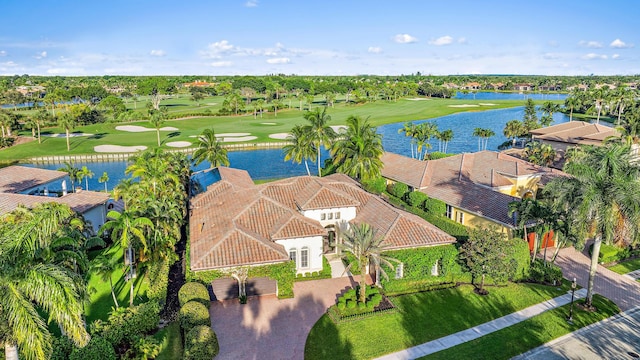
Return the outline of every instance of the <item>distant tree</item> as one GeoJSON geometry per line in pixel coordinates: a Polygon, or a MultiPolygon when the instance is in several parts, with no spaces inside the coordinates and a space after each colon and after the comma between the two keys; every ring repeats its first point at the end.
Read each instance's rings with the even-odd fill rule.
{"type": "Polygon", "coordinates": [[[534,101],[530,98],[526,101],[524,112],[523,123],[528,132],[531,130],[536,129],[540,127],[538,120],[534,101]]]}
{"type": "Polygon", "coordinates": [[[341,173],[348,175],[356,179],[365,181],[370,179],[380,177],[381,171],[383,165],[381,158],[384,151],[382,144],[382,136],[377,133],[377,129],[369,123],[368,119],[362,119],[361,117],[351,115],[346,119],[347,127],[346,132],[337,139],[332,146],[331,153],[333,157],[333,163],[337,166],[336,170],[341,173]]]}
{"type": "Polygon", "coordinates": [[[560,105],[557,104],[550,101],[548,101],[543,104],[542,108],[541,108],[544,114],[542,118],[540,120],[540,124],[544,127],[549,126],[554,121],[553,118],[553,114],[556,112],[560,111],[560,105]]]}
{"type": "Polygon", "coordinates": [[[488,143],[488,139],[494,136],[495,136],[495,132],[491,129],[487,128],[488,129],[480,128],[475,128],[473,134],[473,136],[478,137],[478,151],[485,150],[486,150],[488,143]]]}
{"type": "Polygon", "coordinates": [[[197,106],[200,106],[200,101],[205,98],[204,97],[203,91],[198,87],[191,87],[191,100],[195,102],[197,106]]]}
{"type": "Polygon", "coordinates": [[[436,124],[431,122],[425,122],[416,126],[413,136],[415,140],[416,144],[416,157],[422,160],[425,158],[428,153],[428,149],[432,147],[430,142],[431,138],[438,134],[438,129],[436,124]],[[422,151],[424,147],[425,152],[423,155],[422,151]]]}
{"type": "Polygon", "coordinates": [[[510,276],[513,269],[510,265],[510,255],[507,248],[509,244],[505,235],[494,230],[494,229],[481,228],[468,230],[470,234],[468,240],[464,243],[460,249],[460,256],[473,276],[473,282],[480,280],[478,291],[479,295],[488,293],[484,288],[486,276],[490,277],[495,281],[506,281],[510,276]]]}
{"type": "Polygon", "coordinates": [[[443,147],[441,151],[446,154],[448,150],[448,145],[451,140],[453,139],[454,135],[454,133],[452,129],[448,129],[441,132],[439,132],[439,138],[442,142],[443,143],[443,147]]]}
{"type": "Polygon", "coordinates": [[[63,167],[58,169],[58,171],[62,171],[67,173],[69,176],[71,183],[73,193],[75,190],[75,182],[79,179],[79,175],[80,169],[75,167],[75,165],[71,162],[65,162],[63,167]]]}
{"type": "Polygon", "coordinates": [[[244,103],[242,97],[236,92],[228,94],[223,102],[223,108],[233,111],[235,115],[238,115],[239,110],[244,109],[244,103]]]}
{"type": "Polygon", "coordinates": [[[46,109],[40,109],[32,118],[33,121],[36,126],[37,132],[38,143],[41,143],[41,130],[40,130],[42,125],[46,124],[46,122],[50,120],[49,114],[47,113],[46,109]]]}
{"type": "Polygon", "coordinates": [[[165,77],[152,77],[148,78],[144,78],[142,81],[138,82],[136,90],[139,95],[143,95],[150,96],[152,108],[156,110],[160,110],[160,102],[165,96],[174,92],[175,88],[172,84],[169,83],[165,77]]]}
{"type": "Polygon", "coordinates": [[[121,98],[117,97],[113,95],[109,95],[100,101],[99,105],[104,108],[112,112],[115,117],[120,113],[126,110],[126,106],[121,98]]]}
{"type": "Polygon", "coordinates": [[[160,136],[160,130],[165,121],[167,117],[166,107],[161,110],[151,110],[151,114],[149,121],[153,126],[156,130],[157,138],[157,145],[159,146],[161,145],[160,136]]]}
{"type": "Polygon", "coordinates": [[[308,160],[312,160],[315,156],[316,152],[314,146],[305,136],[305,132],[302,125],[296,125],[291,130],[287,138],[288,144],[283,147],[283,150],[285,154],[284,160],[287,161],[291,160],[295,163],[299,164],[304,161],[305,166],[308,176],[311,176],[308,164],[308,160]]]}
{"type": "Polygon", "coordinates": [[[227,154],[227,149],[225,149],[215,135],[215,131],[211,128],[206,128],[198,139],[198,149],[194,152],[192,160],[196,166],[206,160],[210,162],[210,168],[214,168],[220,166],[228,166],[229,162],[227,154]]]}
{"type": "Polygon", "coordinates": [[[305,98],[307,105],[308,103],[308,111],[311,111],[314,100],[314,96],[310,94],[308,95],[306,95],[306,100],[305,98]]]}
{"type": "Polygon", "coordinates": [[[108,192],[107,184],[109,180],[109,177],[107,172],[105,170],[102,175],[98,180],[100,183],[104,183],[105,192],[108,192]]]}
{"type": "Polygon", "coordinates": [[[337,135],[333,129],[327,123],[331,120],[331,116],[327,114],[327,109],[325,106],[323,109],[317,108],[313,111],[306,112],[303,116],[309,123],[309,124],[303,126],[305,136],[315,147],[317,154],[316,162],[318,170],[318,176],[321,177],[321,148],[324,144],[326,148],[330,147],[337,135]]]}
{"type": "Polygon", "coordinates": [[[404,133],[406,137],[410,137],[410,143],[411,157],[414,158],[417,156],[417,150],[415,156],[414,153],[414,149],[415,135],[417,132],[417,126],[412,122],[408,122],[403,124],[403,127],[398,130],[398,133],[404,133]]]}
{"type": "Polygon", "coordinates": [[[526,134],[526,130],[523,123],[516,119],[517,120],[511,120],[507,122],[503,131],[504,136],[512,139],[512,147],[515,143],[517,138],[526,134]]]}
{"type": "Polygon", "coordinates": [[[84,178],[86,187],[84,188],[88,191],[89,190],[88,185],[88,179],[93,177],[94,173],[86,166],[82,166],[82,167],[78,173],[78,176],[80,183],[84,178]]]}
{"type": "Polygon", "coordinates": [[[69,112],[65,112],[58,117],[58,125],[65,130],[67,150],[70,151],[70,131],[75,128],[76,124],[76,120],[73,115],[69,112]]]}

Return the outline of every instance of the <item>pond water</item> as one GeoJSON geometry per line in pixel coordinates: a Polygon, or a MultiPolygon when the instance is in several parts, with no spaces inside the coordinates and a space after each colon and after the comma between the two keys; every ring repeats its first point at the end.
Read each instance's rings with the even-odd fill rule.
{"type": "Polygon", "coordinates": [[[556,93],[552,94],[538,93],[505,93],[481,91],[479,91],[472,93],[470,92],[466,94],[460,92],[456,92],[455,99],[464,99],[487,100],[524,100],[528,99],[537,100],[563,100],[567,98],[568,94],[564,94],[556,93]]]}
{"type": "MultiPolygon", "coordinates": [[[[472,136],[474,129],[478,127],[491,129],[497,134],[488,140],[487,150],[497,150],[498,146],[507,140],[502,133],[504,126],[509,120],[522,119],[524,112],[524,107],[473,112],[465,112],[427,120],[418,120],[413,123],[434,122],[440,130],[452,129],[454,133],[453,139],[448,146],[448,153],[474,152],[478,150],[478,138],[472,136]]],[[[254,180],[270,179],[306,175],[306,170],[304,164],[297,164],[283,161],[283,153],[281,149],[262,149],[246,151],[229,151],[230,167],[247,170],[254,180]]],[[[93,178],[88,179],[89,189],[94,190],[104,190],[104,184],[98,183],[98,178],[106,171],[110,178],[106,185],[110,191],[121,179],[127,177],[124,173],[127,166],[127,162],[105,162],[75,163],[76,167],[87,166],[94,174],[93,178]]],[[[377,131],[383,135],[383,145],[386,151],[411,156],[410,147],[410,139],[397,132],[403,127],[404,123],[397,123],[380,126],[377,131]]],[[[47,169],[59,169],[65,164],[24,164],[47,169]]],[[[569,117],[558,112],[554,117],[554,124],[567,122],[569,117]]],[[[196,171],[208,168],[209,164],[205,162],[192,169],[196,171]]],[[[438,151],[438,140],[431,140],[432,151],[438,151]]],[[[316,168],[314,163],[310,162],[309,167],[313,175],[316,168]]],[[[322,151],[322,161],[328,157],[327,151],[322,151]]],[[[81,186],[85,187],[84,179],[81,186]]]]}

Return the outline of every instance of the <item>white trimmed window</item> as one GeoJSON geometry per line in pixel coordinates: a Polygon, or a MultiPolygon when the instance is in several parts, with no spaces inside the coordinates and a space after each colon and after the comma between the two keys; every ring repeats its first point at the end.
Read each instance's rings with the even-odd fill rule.
{"type": "Polygon", "coordinates": [[[328,220],[332,220],[333,218],[333,213],[328,213],[328,220]]]}
{"type": "Polygon", "coordinates": [[[294,262],[296,265],[297,267],[297,250],[294,248],[289,250],[289,256],[290,260],[294,262]]]}
{"type": "Polygon", "coordinates": [[[321,213],[320,218],[322,220],[326,220],[326,215],[325,213],[321,213]]]}
{"type": "Polygon", "coordinates": [[[308,259],[309,261],[309,252],[308,248],[302,248],[300,252],[300,268],[308,268],[309,266],[308,259]]]}
{"type": "Polygon", "coordinates": [[[458,211],[458,219],[457,221],[461,224],[465,223],[464,222],[464,213],[460,211],[458,211]]]}
{"type": "Polygon", "coordinates": [[[445,216],[450,219],[452,219],[453,209],[453,207],[452,206],[447,204],[446,207],[446,212],[445,216]]]}
{"type": "Polygon", "coordinates": [[[439,276],[439,264],[440,260],[438,259],[432,267],[431,270],[431,275],[434,276],[439,276]]]}
{"type": "Polygon", "coordinates": [[[401,264],[397,264],[395,270],[395,279],[399,279],[403,278],[403,263],[399,263],[401,264]]]}
{"type": "Polygon", "coordinates": [[[335,214],[335,218],[336,220],[340,219],[341,214],[339,213],[341,212],[336,212],[335,214]]]}

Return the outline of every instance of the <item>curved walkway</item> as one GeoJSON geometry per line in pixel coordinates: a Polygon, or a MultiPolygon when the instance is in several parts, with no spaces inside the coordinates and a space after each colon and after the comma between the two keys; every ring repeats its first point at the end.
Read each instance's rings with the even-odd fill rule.
{"type": "MultiPolygon", "coordinates": [[[[628,277],[616,273],[600,265],[599,264],[594,284],[594,292],[606,297],[615,302],[622,311],[628,311],[640,304],[640,283],[628,277]]],[[[562,270],[565,278],[570,279],[576,278],[578,284],[583,287],[587,287],[589,275],[590,259],[588,255],[577,251],[572,247],[566,248],[560,250],[555,262],[562,270]]],[[[549,248],[547,252],[547,257],[551,258],[554,248],[549,248]]]]}

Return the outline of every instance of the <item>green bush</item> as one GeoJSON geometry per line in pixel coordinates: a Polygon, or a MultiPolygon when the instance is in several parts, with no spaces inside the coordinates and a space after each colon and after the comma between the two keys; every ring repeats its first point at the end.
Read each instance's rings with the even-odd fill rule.
{"type": "Polygon", "coordinates": [[[411,206],[419,208],[423,208],[425,201],[430,198],[426,195],[426,194],[419,191],[412,191],[406,196],[407,198],[407,203],[411,206]]]}
{"type": "Polygon", "coordinates": [[[515,239],[509,240],[512,253],[511,259],[513,272],[509,279],[509,280],[514,281],[519,281],[524,280],[529,278],[531,258],[529,250],[528,243],[524,240],[517,238],[513,238],[515,239]]]}
{"type": "Polygon", "coordinates": [[[435,152],[428,153],[426,156],[428,161],[429,160],[435,160],[448,157],[455,155],[456,154],[452,154],[434,151],[435,152]]]}
{"type": "MultiPolygon", "coordinates": [[[[436,282],[442,282],[446,279],[452,281],[453,277],[462,272],[462,268],[457,260],[458,256],[458,249],[453,245],[442,245],[423,248],[409,249],[385,252],[386,255],[403,263],[403,279],[419,280],[420,279],[440,279],[436,282]],[[438,262],[439,274],[438,276],[431,275],[433,266],[438,262]]],[[[396,281],[392,276],[394,272],[383,263],[383,269],[389,274],[390,280],[383,280],[385,287],[388,282],[396,281]]]]}
{"type": "Polygon", "coordinates": [[[357,305],[357,302],[354,300],[348,300],[346,303],[347,310],[348,309],[355,309],[357,305]]]}
{"type": "Polygon", "coordinates": [[[70,355],[74,349],[74,346],[71,340],[66,336],[60,336],[62,337],[55,338],[52,345],[53,350],[51,356],[48,360],[68,360],[70,355]]]}
{"type": "Polygon", "coordinates": [[[106,322],[98,320],[93,323],[91,327],[91,334],[103,337],[115,347],[119,346],[125,341],[130,343],[138,336],[149,333],[157,328],[160,318],[159,314],[160,308],[157,302],[152,301],[129,308],[121,308],[111,314],[106,322]]]}
{"type": "Polygon", "coordinates": [[[69,357],[69,360],[117,360],[116,354],[114,348],[109,341],[102,337],[94,336],[85,347],[81,348],[77,348],[73,350],[69,357]]]}
{"type": "Polygon", "coordinates": [[[341,301],[339,301],[337,305],[337,308],[340,310],[344,310],[346,307],[346,302],[344,301],[339,302],[341,301]]]}
{"type": "Polygon", "coordinates": [[[549,284],[556,285],[561,283],[563,278],[562,270],[556,265],[549,262],[544,263],[544,262],[540,260],[536,260],[531,266],[530,271],[530,281],[543,284],[549,284]]]}
{"type": "Polygon", "coordinates": [[[390,185],[389,185],[388,189],[389,193],[396,197],[400,199],[403,199],[405,195],[409,190],[407,185],[403,183],[397,182],[390,185]]]}
{"type": "MultiPolygon", "coordinates": [[[[601,246],[599,256],[599,263],[608,263],[618,261],[623,259],[629,256],[630,252],[628,249],[624,249],[613,245],[608,245],[603,243],[601,246]]],[[[592,254],[593,250],[593,243],[589,249],[589,253],[592,254]]]]}
{"type": "Polygon", "coordinates": [[[169,270],[172,263],[171,259],[164,259],[160,261],[152,263],[149,267],[149,273],[148,278],[150,283],[149,288],[147,291],[147,296],[150,300],[157,301],[162,308],[166,301],[167,294],[168,278],[169,270]]]}
{"type": "Polygon", "coordinates": [[[444,216],[446,212],[446,203],[440,200],[432,198],[427,198],[424,203],[424,210],[431,215],[444,216]]]}
{"type": "Polygon", "coordinates": [[[178,295],[179,303],[181,307],[190,301],[196,301],[201,303],[206,306],[210,306],[210,297],[209,292],[203,284],[195,282],[188,282],[183,285],[180,289],[178,295]]]}
{"type": "Polygon", "coordinates": [[[385,191],[386,187],[386,180],[383,178],[379,177],[379,178],[372,179],[364,181],[362,181],[362,185],[365,190],[371,193],[377,194],[381,194],[385,191]]]}
{"type": "Polygon", "coordinates": [[[185,343],[184,360],[210,360],[217,356],[219,352],[219,344],[215,333],[210,326],[196,326],[187,333],[185,337],[185,343]]]}
{"type": "Polygon", "coordinates": [[[196,301],[190,301],[185,304],[180,308],[179,315],[179,320],[181,327],[185,333],[189,332],[193,328],[200,325],[211,326],[210,319],[209,309],[201,303],[196,301]]]}

